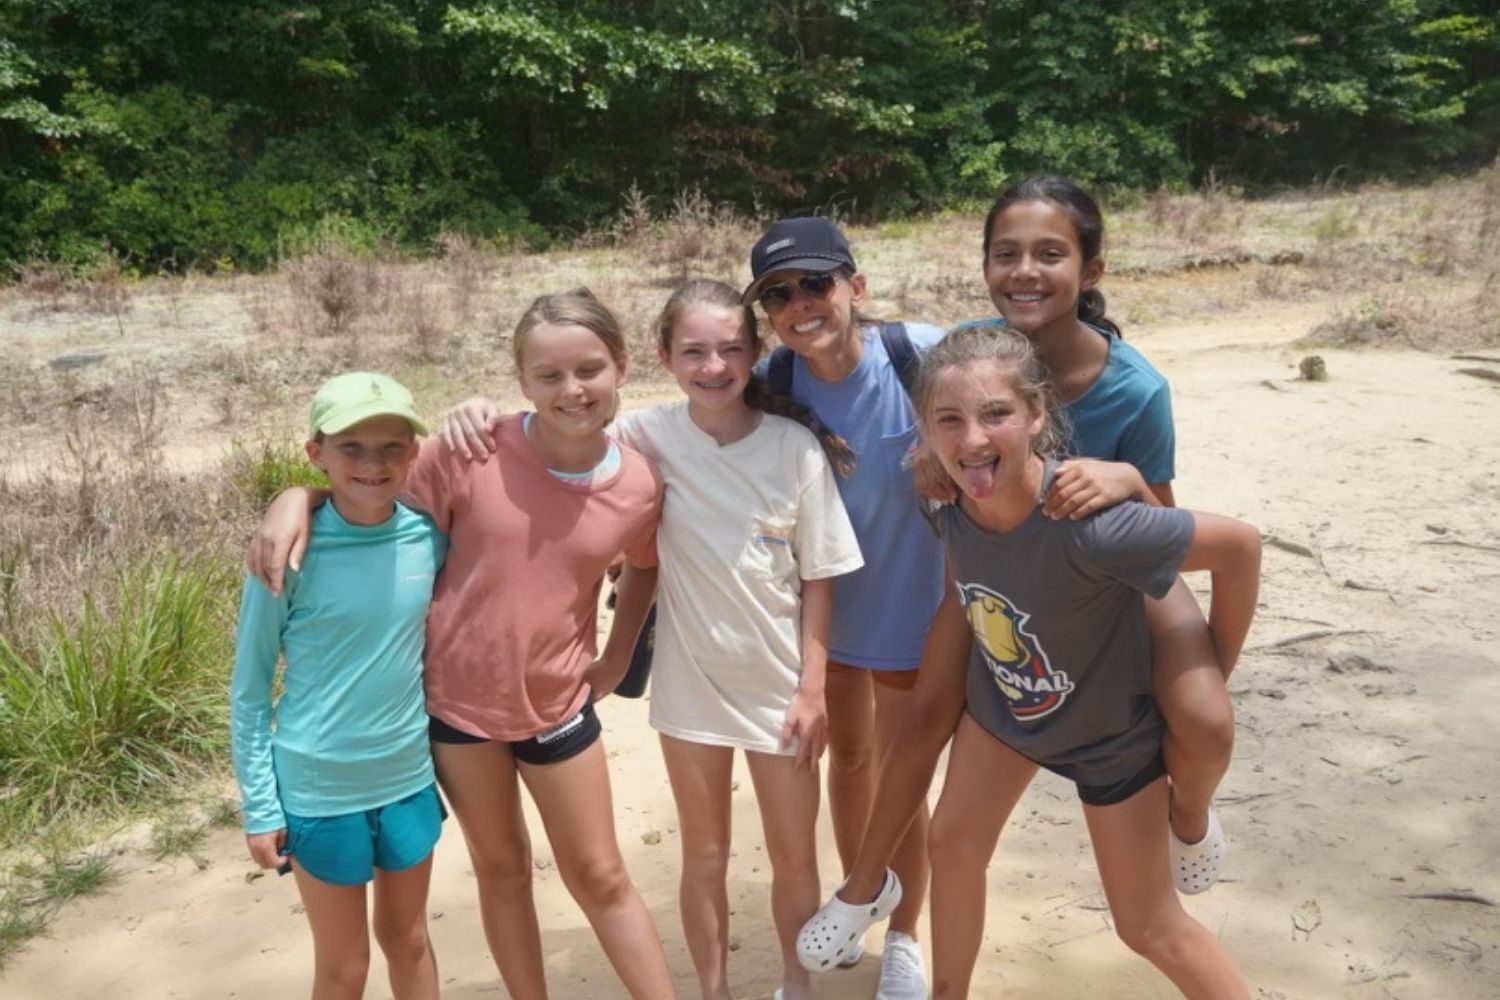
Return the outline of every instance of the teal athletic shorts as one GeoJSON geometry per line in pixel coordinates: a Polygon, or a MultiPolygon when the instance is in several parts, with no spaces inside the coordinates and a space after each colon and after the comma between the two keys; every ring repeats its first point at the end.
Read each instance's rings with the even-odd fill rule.
{"type": "Polygon", "coordinates": [[[297,865],[319,880],[334,885],[362,885],[374,879],[374,868],[395,872],[417,865],[428,857],[437,843],[446,814],[434,783],[396,802],[375,808],[331,817],[301,817],[286,813],[287,829],[286,852],[294,858],[297,865]]]}

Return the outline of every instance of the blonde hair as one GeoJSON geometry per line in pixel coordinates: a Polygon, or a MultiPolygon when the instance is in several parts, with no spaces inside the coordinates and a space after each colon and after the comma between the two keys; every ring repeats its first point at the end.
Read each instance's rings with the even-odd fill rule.
{"type": "Polygon", "coordinates": [[[525,310],[516,324],[512,340],[512,358],[518,373],[522,367],[526,340],[531,331],[543,323],[580,326],[594,333],[605,345],[616,364],[624,371],[628,361],[628,351],[622,325],[617,316],[586,287],[581,286],[562,293],[539,296],[525,310]]]}
{"type": "Polygon", "coordinates": [[[950,369],[959,369],[982,363],[996,363],[1006,368],[1019,393],[1032,410],[1047,415],[1043,427],[1031,443],[1034,452],[1044,458],[1064,458],[1070,449],[1071,425],[1066,413],[1056,402],[1049,375],[1030,340],[1022,334],[1003,327],[986,325],[960,329],[950,334],[922,355],[913,393],[916,412],[925,437],[930,429],[938,380],[950,369]]]}
{"type": "MultiPolygon", "coordinates": [[[[738,314],[751,351],[758,358],[762,348],[757,321],[752,307],[742,302],[740,292],[722,282],[706,279],[693,279],[679,287],[668,299],[655,325],[658,342],[662,350],[670,354],[675,324],[693,306],[723,308],[738,314]]],[[[774,387],[763,378],[753,374],[744,392],[745,405],[762,412],[789,418],[811,430],[818,439],[835,471],[846,478],[854,472],[856,456],[848,442],[821,423],[810,409],[774,387]]]]}

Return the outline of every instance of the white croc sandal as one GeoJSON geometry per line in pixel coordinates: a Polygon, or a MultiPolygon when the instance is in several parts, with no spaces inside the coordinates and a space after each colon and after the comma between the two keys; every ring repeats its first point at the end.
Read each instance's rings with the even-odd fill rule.
{"type": "Polygon", "coordinates": [[[862,940],[869,928],[892,913],[903,897],[900,882],[893,871],[887,868],[883,886],[873,901],[862,904],[849,904],[839,899],[836,894],[804,924],[798,936],[797,945],[799,960],[805,969],[815,972],[826,971],[841,964],[862,949],[862,940]]]}
{"type": "Polygon", "coordinates": [[[1211,808],[1208,814],[1207,832],[1202,840],[1193,844],[1184,843],[1169,829],[1170,857],[1174,881],[1179,892],[1189,895],[1201,894],[1211,888],[1218,880],[1223,870],[1226,853],[1226,843],[1216,811],[1211,808]]]}

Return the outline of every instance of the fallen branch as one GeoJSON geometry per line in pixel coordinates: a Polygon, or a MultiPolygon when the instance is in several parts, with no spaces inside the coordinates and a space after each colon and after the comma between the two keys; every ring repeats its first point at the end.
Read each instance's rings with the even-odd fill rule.
{"type": "Polygon", "coordinates": [[[1457,539],[1443,537],[1423,540],[1420,544],[1461,547],[1475,549],[1483,551],[1500,552],[1500,546],[1469,542],[1457,539]]]}
{"type": "Polygon", "coordinates": [[[1215,802],[1226,805],[1235,805],[1242,804],[1270,797],[1276,793],[1270,792],[1258,792],[1256,793],[1248,793],[1237,795],[1226,795],[1216,796],[1215,802]]]}
{"type": "Polygon", "coordinates": [[[1500,382],[1500,373],[1493,370],[1480,368],[1463,368],[1456,370],[1456,373],[1463,374],[1493,382],[1500,382]]]}
{"type": "Polygon", "coordinates": [[[1308,558],[1317,559],[1316,553],[1309,547],[1300,543],[1281,538],[1273,534],[1266,534],[1263,538],[1263,543],[1271,547],[1280,549],[1287,552],[1308,558]]]}
{"type": "Polygon", "coordinates": [[[1476,361],[1500,364],[1500,357],[1496,357],[1473,354],[1458,354],[1450,356],[1450,360],[1463,361],[1476,361]]]}
{"type": "Polygon", "coordinates": [[[1247,653],[1272,651],[1303,643],[1336,636],[1367,634],[1367,630],[1359,629],[1327,629],[1325,630],[1316,630],[1302,633],[1269,643],[1247,648],[1243,651],[1247,653]]]}
{"type": "Polygon", "coordinates": [[[1275,382],[1267,378],[1266,380],[1262,380],[1261,384],[1265,387],[1277,392],[1285,392],[1286,390],[1275,382]]]}
{"type": "Polygon", "coordinates": [[[1466,891],[1435,891],[1429,892],[1400,893],[1400,897],[1408,899],[1463,902],[1490,907],[1500,906],[1495,899],[1478,893],[1466,891]]]}

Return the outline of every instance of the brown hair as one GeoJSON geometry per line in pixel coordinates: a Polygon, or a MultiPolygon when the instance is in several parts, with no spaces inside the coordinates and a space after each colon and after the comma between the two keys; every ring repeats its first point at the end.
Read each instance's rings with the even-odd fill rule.
{"type": "MultiPolygon", "coordinates": [[[[656,323],[657,340],[662,350],[670,354],[674,327],[688,309],[697,306],[722,308],[738,314],[751,351],[758,358],[762,348],[757,321],[752,306],[742,303],[740,293],[722,282],[706,279],[693,279],[680,286],[669,298],[656,323]]],[[[816,435],[834,469],[847,479],[856,466],[856,456],[847,441],[822,424],[811,410],[775,388],[759,376],[753,374],[744,392],[745,404],[759,411],[789,418],[805,426],[816,435]]]]}
{"type": "Polygon", "coordinates": [[[1033,451],[1044,458],[1062,458],[1067,454],[1071,437],[1071,426],[1065,411],[1056,402],[1048,373],[1030,340],[1018,332],[1001,327],[987,325],[962,328],[951,333],[922,355],[913,393],[918,418],[925,436],[935,403],[936,384],[940,376],[948,370],[985,362],[998,363],[1008,369],[1020,394],[1034,411],[1047,414],[1043,429],[1031,443],[1033,451]]]}
{"type": "Polygon", "coordinates": [[[624,371],[628,361],[628,351],[621,323],[612,311],[593,295],[587,287],[581,286],[562,293],[539,296],[525,310],[516,324],[512,340],[512,356],[517,372],[521,370],[526,338],[534,328],[544,323],[580,326],[594,333],[605,345],[617,365],[624,371]]]}

